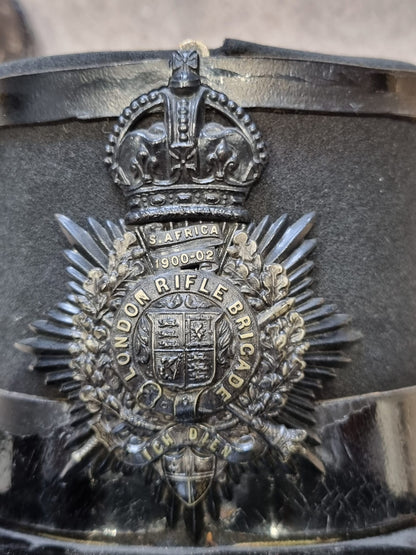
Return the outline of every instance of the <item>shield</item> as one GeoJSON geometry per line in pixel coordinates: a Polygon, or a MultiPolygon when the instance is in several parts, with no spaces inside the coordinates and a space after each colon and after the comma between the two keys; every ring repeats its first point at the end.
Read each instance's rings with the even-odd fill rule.
{"type": "Polygon", "coordinates": [[[202,455],[196,452],[190,447],[186,447],[178,451],[164,455],[162,459],[162,466],[165,477],[170,487],[179,498],[188,506],[192,506],[201,500],[207,490],[210,486],[215,473],[216,461],[215,455],[202,455]]]}
{"type": "Polygon", "coordinates": [[[153,370],[156,381],[160,384],[181,389],[187,390],[207,385],[213,381],[216,370],[216,324],[222,313],[216,309],[203,312],[189,310],[162,312],[148,312],[152,325],[152,340],[153,370]]]}

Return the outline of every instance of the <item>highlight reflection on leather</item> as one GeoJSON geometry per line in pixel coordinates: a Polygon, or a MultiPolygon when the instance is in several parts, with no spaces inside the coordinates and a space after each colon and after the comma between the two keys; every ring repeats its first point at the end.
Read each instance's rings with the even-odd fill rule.
{"type": "MultiPolygon", "coordinates": [[[[386,114],[414,118],[416,111],[415,93],[416,87],[415,71],[374,69],[318,61],[312,65],[305,61],[241,58],[237,59],[217,56],[204,59],[203,76],[215,88],[219,88],[242,106],[248,108],[258,107],[291,110],[303,110],[332,113],[381,115],[386,114]],[[262,87],[256,85],[261,77],[262,87]]],[[[0,126],[56,121],[74,118],[84,120],[117,116],[133,97],[165,84],[169,75],[165,59],[139,60],[124,60],[111,67],[84,67],[73,69],[55,69],[39,74],[25,74],[0,78],[0,126]]]]}

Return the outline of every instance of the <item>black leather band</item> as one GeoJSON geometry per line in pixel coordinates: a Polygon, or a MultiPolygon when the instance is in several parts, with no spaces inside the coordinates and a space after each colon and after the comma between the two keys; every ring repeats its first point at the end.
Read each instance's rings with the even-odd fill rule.
{"type": "MultiPolygon", "coordinates": [[[[349,114],[392,115],[407,117],[416,117],[416,71],[411,70],[364,67],[331,62],[313,62],[301,60],[286,60],[258,57],[240,57],[214,56],[202,59],[201,74],[203,81],[209,82],[211,87],[220,89],[241,106],[249,108],[260,107],[274,109],[349,114]]],[[[94,66],[36,72],[36,63],[30,73],[16,74],[16,68],[12,66],[9,75],[5,72],[0,80],[0,126],[40,123],[71,119],[85,120],[117,116],[132,99],[165,84],[169,76],[169,69],[165,59],[140,60],[135,62],[111,63],[111,54],[107,64],[101,63],[94,66]]]]}
{"type": "MultiPolygon", "coordinates": [[[[285,468],[275,471],[275,480],[282,482],[275,491],[280,492],[279,526],[272,515],[276,508],[270,499],[259,496],[259,481],[271,480],[263,471],[256,476],[242,477],[241,483],[234,488],[234,499],[240,507],[229,522],[214,523],[212,529],[218,545],[250,544],[255,552],[277,545],[284,546],[287,540],[305,541],[312,553],[318,537],[327,542],[355,539],[359,548],[358,553],[372,553],[374,548],[390,544],[382,538],[357,541],[361,538],[394,532],[412,526],[416,512],[416,484],[414,480],[412,459],[416,444],[414,425],[416,401],[416,387],[323,402],[318,407],[318,433],[323,444],[317,449],[326,467],[325,478],[304,466],[301,470],[305,478],[289,485],[281,478],[285,468]],[[262,520],[258,516],[268,503],[270,511],[268,519],[262,520]],[[250,519],[250,531],[244,529],[244,515],[250,519]]],[[[116,477],[95,483],[85,476],[74,473],[64,484],[55,478],[68,455],[62,449],[67,421],[67,407],[65,403],[0,391],[1,458],[2,472],[0,503],[0,522],[9,531],[3,533],[33,545],[69,547],[73,539],[99,541],[99,553],[114,553],[112,529],[117,530],[116,541],[120,544],[133,542],[147,546],[148,531],[157,532],[159,544],[169,544],[170,532],[162,526],[157,530],[160,507],[139,473],[120,480],[116,477]],[[22,487],[25,492],[25,505],[21,503],[22,487]],[[47,506],[41,502],[48,498],[47,506]]],[[[398,546],[404,546],[414,534],[402,532],[398,546]]],[[[328,543],[336,548],[345,544],[328,543]]],[[[130,551],[120,546],[121,553],[130,551]]],[[[176,537],[175,544],[182,539],[176,537]]]]}

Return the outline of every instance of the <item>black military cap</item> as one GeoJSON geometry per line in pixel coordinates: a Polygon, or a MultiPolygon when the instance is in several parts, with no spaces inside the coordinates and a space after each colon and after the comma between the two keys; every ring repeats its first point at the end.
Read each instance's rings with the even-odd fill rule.
{"type": "Polygon", "coordinates": [[[175,51],[89,54],[19,61],[0,66],[0,118],[3,262],[0,391],[0,509],[2,552],[25,553],[151,553],[167,547],[194,554],[197,545],[215,551],[318,553],[412,552],[416,503],[414,412],[416,393],[414,324],[416,307],[415,231],[416,69],[397,62],[337,58],[229,41],[213,52],[196,43],[175,51]]]}

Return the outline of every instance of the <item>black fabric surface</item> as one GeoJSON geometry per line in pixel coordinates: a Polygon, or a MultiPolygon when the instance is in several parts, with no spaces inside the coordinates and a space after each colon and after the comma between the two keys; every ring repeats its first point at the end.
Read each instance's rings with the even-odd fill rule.
{"type": "MultiPolygon", "coordinates": [[[[314,255],[317,293],[337,303],[339,310],[353,315],[354,326],[364,333],[364,340],[349,351],[354,363],[338,371],[338,377],[324,388],[324,397],[331,398],[416,385],[414,329],[416,309],[416,198],[415,179],[416,125],[411,120],[265,112],[257,111],[253,115],[268,145],[270,160],[261,182],[255,186],[248,203],[252,216],[257,220],[269,212],[275,218],[285,211],[294,219],[313,209],[318,212],[318,223],[312,234],[320,240],[314,255]]],[[[54,219],[54,213],[63,213],[84,226],[89,215],[102,219],[117,219],[125,214],[123,198],[107,175],[103,162],[106,140],[113,121],[77,122],[29,127],[4,128],[0,130],[0,230],[2,259],[0,317],[2,321],[0,387],[49,397],[58,396],[57,390],[43,385],[42,376],[26,371],[31,357],[15,350],[12,343],[31,334],[26,327],[67,295],[65,269],[66,263],[61,253],[67,245],[54,219]]]]}

